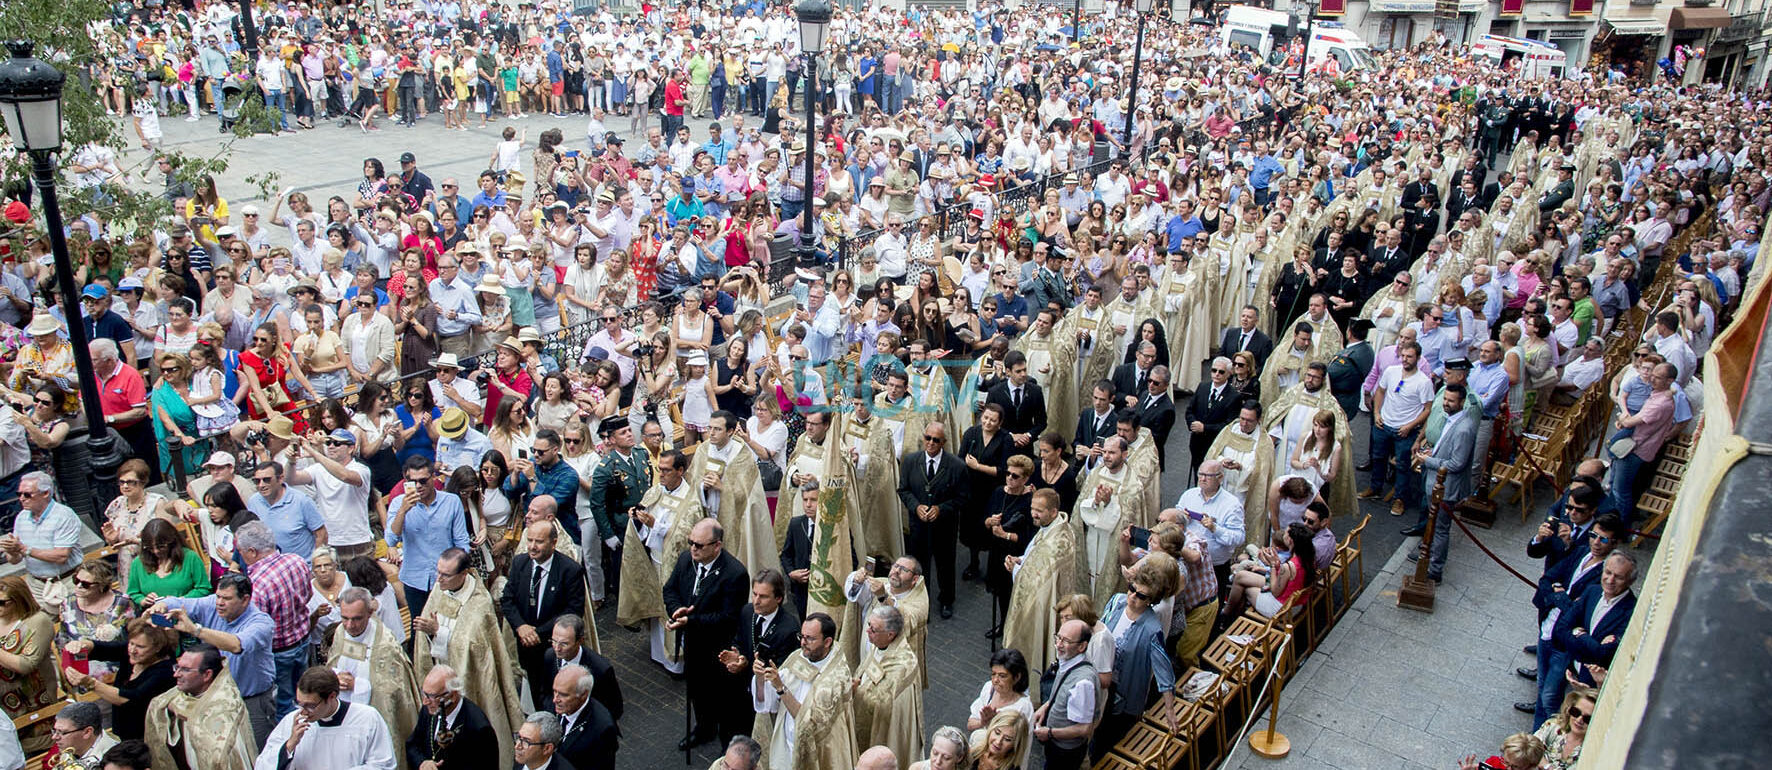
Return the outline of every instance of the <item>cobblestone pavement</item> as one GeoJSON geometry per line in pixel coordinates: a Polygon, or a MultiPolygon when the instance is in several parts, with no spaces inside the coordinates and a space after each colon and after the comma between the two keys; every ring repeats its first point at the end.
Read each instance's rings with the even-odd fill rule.
{"type": "MultiPolygon", "coordinates": [[[[470,195],[474,177],[485,168],[503,125],[515,126],[530,140],[523,155],[525,173],[535,138],[546,128],[559,127],[566,134],[566,148],[584,147],[585,119],[537,116],[464,131],[443,131],[440,118],[432,115],[410,130],[383,119],[384,131],[369,133],[331,123],[291,136],[263,136],[235,140],[219,133],[213,116],[191,124],[178,117],[164,118],[165,147],[198,156],[226,154],[231,167],[218,178],[218,187],[234,209],[255,202],[269,215],[268,207],[245,180],[275,169],[281,176],[280,185],[302,190],[318,203],[332,195],[352,197],[360,180],[363,158],[379,157],[392,173],[402,152],[411,151],[434,182],[456,177],[470,195]]],[[[597,615],[604,650],[614,661],[628,701],[619,767],[674,766],[684,756],[674,748],[683,731],[683,687],[648,659],[645,637],[615,625],[613,602],[597,615]]],[[[991,608],[980,581],[959,586],[954,619],[932,618],[928,647],[932,651],[925,723],[929,733],[942,724],[963,725],[968,707],[985,680],[990,644],[983,636],[991,621],[991,608]]],[[[1389,516],[1386,507],[1363,500],[1362,511],[1374,515],[1365,535],[1367,576],[1377,575],[1385,560],[1404,540],[1395,533],[1406,522],[1389,516]]],[[[1172,502],[1187,486],[1188,450],[1184,423],[1171,437],[1168,455],[1174,461],[1162,480],[1162,500],[1172,502]]],[[[151,168],[147,152],[134,147],[119,161],[131,174],[130,184],[158,187],[158,178],[143,182],[142,170],[151,168]]],[[[626,135],[629,157],[640,149],[626,119],[616,118],[608,126],[626,135]]],[[[1359,417],[1353,427],[1357,458],[1364,458],[1368,421],[1359,417]]],[[[705,768],[720,751],[710,743],[695,751],[691,765],[705,768]]],[[[1357,524],[1357,517],[1338,515],[1333,527],[1340,533],[1357,524]]],[[[709,120],[690,120],[691,136],[704,139],[709,120]]],[[[272,243],[288,243],[287,231],[273,226],[272,243]]],[[[1417,761],[1441,762],[1442,756],[1417,761]]]]}

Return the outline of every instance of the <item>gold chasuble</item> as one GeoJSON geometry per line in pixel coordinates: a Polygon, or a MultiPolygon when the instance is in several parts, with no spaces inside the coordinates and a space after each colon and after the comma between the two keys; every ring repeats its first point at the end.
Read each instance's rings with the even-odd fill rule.
{"type": "Polygon", "coordinates": [[[252,770],[256,757],[255,740],[242,698],[233,679],[225,667],[201,696],[191,696],[176,688],[170,689],[153,698],[148,705],[144,730],[149,737],[153,767],[176,769],[181,766],[173,753],[179,751],[185,764],[193,770],[252,770]]]}
{"type": "Polygon", "coordinates": [[[783,687],[799,694],[800,710],[791,720],[784,714],[778,715],[768,740],[768,767],[772,770],[852,770],[859,753],[857,748],[851,670],[841,654],[834,649],[821,661],[822,669],[806,659],[803,651],[796,650],[778,667],[783,687]]]}
{"type": "Polygon", "coordinates": [[[780,543],[776,538],[768,504],[753,450],[742,442],[728,438],[725,448],[717,447],[711,442],[702,442],[694,453],[686,480],[701,496],[707,515],[716,516],[725,533],[726,548],[744,564],[749,574],[755,575],[764,568],[780,570],[780,543]],[[704,490],[703,479],[713,473],[719,485],[717,490],[704,490]]]}
{"type": "Polygon", "coordinates": [[[922,689],[918,684],[919,663],[906,638],[901,636],[882,649],[869,645],[862,650],[855,676],[857,680],[854,697],[856,746],[886,745],[906,766],[908,758],[923,756],[923,706],[922,689]]]}
{"type": "MultiPolygon", "coordinates": [[[[656,522],[647,535],[640,534],[642,525],[637,519],[630,517],[622,551],[622,577],[617,607],[617,623],[631,629],[645,622],[663,623],[668,615],[663,602],[662,588],[682,553],[687,549],[691,530],[705,515],[692,484],[686,478],[674,493],[665,490],[661,484],[654,483],[643,496],[641,504],[656,522]]],[[[672,662],[676,662],[675,632],[665,629],[661,653],[672,662]]]]}
{"type": "Polygon", "coordinates": [[[481,707],[498,736],[500,756],[512,750],[512,737],[524,718],[517,678],[519,669],[511,652],[514,647],[509,630],[502,627],[496,601],[476,576],[469,574],[461,589],[453,592],[439,589],[431,592],[421,614],[433,617],[439,626],[436,634],[418,634],[414,644],[414,669],[428,671],[436,664],[445,663],[454,668],[466,683],[464,695],[481,707]]]}
{"type": "Polygon", "coordinates": [[[1070,515],[1061,512],[1053,522],[1037,531],[1029,544],[1014,580],[1012,597],[1004,625],[1003,647],[1022,651],[1027,661],[1029,671],[1043,671],[1055,659],[1052,640],[1058,626],[1054,609],[1060,599],[1077,591],[1083,567],[1070,515]]]}
{"type": "MultiPolygon", "coordinates": [[[[347,634],[342,623],[336,626],[335,639],[327,657],[327,666],[337,671],[348,671],[358,680],[354,692],[367,690],[368,702],[385,720],[392,736],[410,736],[418,722],[419,688],[412,666],[401,645],[373,616],[362,638],[354,638],[347,634]]],[[[408,770],[404,751],[396,751],[398,767],[408,770]]],[[[363,703],[351,691],[343,696],[354,703],[363,703]]]]}

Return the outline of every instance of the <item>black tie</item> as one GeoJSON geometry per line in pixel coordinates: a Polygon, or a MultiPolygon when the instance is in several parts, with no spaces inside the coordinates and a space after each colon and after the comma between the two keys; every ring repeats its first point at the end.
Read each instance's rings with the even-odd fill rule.
{"type": "Polygon", "coordinates": [[[1137,375],[1136,386],[1138,390],[1145,390],[1147,387],[1147,374],[1141,369],[1136,369],[1137,375]]]}
{"type": "Polygon", "coordinates": [[[1222,395],[1223,386],[1214,386],[1211,395],[1211,403],[1215,405],[1222,395]]]}
{"type": "Polygon", "coordinates": [[[927,474],[929,480],[933,480],[937,471],[937,462],[935,457],[929,457],[927,465],[928,469],[927,474]]]}
{"type": "Polygon", "coordinates": [[[765,628],[765,619],[762,615],[755,618],[754,633],[754,638],[759,638],[763,635],[765,628]]]}
{"type": "Polygon", "coordinates": [[[692,594],[698,596],[703,582],[707,574],[708,569],[707,565],[700,565],[697,569],[697,574],[692,589],[692,594]]]}
{"type": "Polygon", "coordinates": [[[1013,390],[1013,405],[1017,412],[1021,409],[1023,401],[1023,389],[1018,387],[1013,390]]]}
{"type": "Polygon", "coordinates": [[[1241,340],[1238,350],[1239,352],[1247,350],[1251,334],[1250,332],[1246,331],[1242,333],[1241,340]]]}
{"type": "Polygon", "coordinates": [[[545,575],[544,570],[541,564],[537,563],[533,565],[531,590],[536,606],[538,613],[540,609],[542,601],[542,587],[545,575]]]}

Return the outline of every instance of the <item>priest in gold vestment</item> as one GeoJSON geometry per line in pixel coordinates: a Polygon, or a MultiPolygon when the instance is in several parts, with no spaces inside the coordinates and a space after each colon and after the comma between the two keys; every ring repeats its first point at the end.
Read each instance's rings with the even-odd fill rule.
{"type": "Polygon", "coordinates": [[[836,622],[827,614],[811,612],[801,626],[800,648],[777,667],[764,667],[760,673],[781,705],[770,736],[759,736],[768,742],[769,770],[851,770],[857,757],[854,700],[855,689],[850,666],[836,651],[836,622]]]}
{"type": "Polygon", "coordinates": [[[502,627],[496,600],[473,573],[467,552],[456,547],[444,551],[437,563],[435,586],[420,613],[414,617],[414,668],[429,671],[435,664],[447,664],[460,673],[467,685],[463,695],[481,707],[498,736],[500,756],[511,756],[512,738],[524,718],[514,656],[515,643],[510,631],[502,627]]]}
{"type": "Polygon", "coordinates": [[[758,469],[755,454],[746,442],[733,440],[734,432],[741,424],[732,412],[721,410],[713,413],[708,424],[707,439],[697,447],[686,478],[699,493],[701,505],[707,515],[716,516],[724,530],[726,546],[753,576],[765,568],[780,570],[780,544],[777,540],[766,495],[758,469]]]}
{"type": "Polygon", "coordinates": [[[901,758],[922,757],[923,725],[923,696],[918,681],[919,664],[904,635],[904,618],[897,608],[883,604],[873,608],[865,619],[866,640],[856,667],[854,689],[855,745],[863,746],[885,745],[901,758]]]}
{"type": "MultiPolygon", "coordinates": [[[[365,588],[351,587],[341,593],[339,603],[340,621],[326,662],[339,678],[342,700],[371,705],[387,723],[391,736],[409,736],[418,722],[419,692],[414,671],[400,643],[374,616],[373,599],[365,588]]],[[[408,770],[404,751],[396,751],[396,761],[403,770],[408,770]]]]}
{"type": "Polygon", "coordinates": [[[225,669],[220,651],[204,644],[179,656],[175,670],[175,687],[153,698],[148,705],[145,724],[145,734],[151,738],[152,766],[169,768],[188,767],[194,770],[251,770],[257,755],[253,733],[243,700],[233,679],[225,669]],[[175,760],[174,751],[182,756],[175,760]]]}
{"type": "Polygon", "coordinates": [[[1003,647],[1022,651],[1030,671],[1043,671],[1054,660],[1052,637],[1058,626],[1054,609],[1061,598],[1076,593],[1079,575],[1084,573],[1070,516],[1060,511],[1059,494],[1051,489],[1040,489],[1033,493],[1030,510],[1037,529],[1022,557],[1006,556],[1007,566],[1013,577],[1013,589],[1009,609],[1004,623],[1003,647]]]}

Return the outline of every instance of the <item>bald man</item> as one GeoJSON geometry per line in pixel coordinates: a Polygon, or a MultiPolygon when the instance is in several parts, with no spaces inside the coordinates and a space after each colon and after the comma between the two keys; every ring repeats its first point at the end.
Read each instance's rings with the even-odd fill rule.
{"type": "Polygon", "coordinates": [[[897,770],[899,766],[898,759],[892,750],[884,746],[875,746],[864,751],[855,766],[857,770],[897,770]]]}
{"type": "Polygon", "coordinates": [[[931,419],[923,425],[920,451],[910,452],[901,458],[898,494],[909,523],[908,552],[920,564],[927,565],[927,573],[936,578],[941,618],[952,618],[955,596],[955,550],[960,510],[966,504],[968,476],[965,467],[958,458],[946,451],[947,431],[942,421],[931,419]]]}
{"type": "Polygon", "coordinates": [[[556,550],[558,534],[552,521],[537,521],[526,525],[523,541],[525,552],[515,557],[500,601],[502,614],[517,636],[519,663],[527,675],[536,711],[547,711],[553,672],[547,670],[544,661],[555,622],[564,615],[584,616],[585,610],[585,574],[581,565],[556,550]]]}

